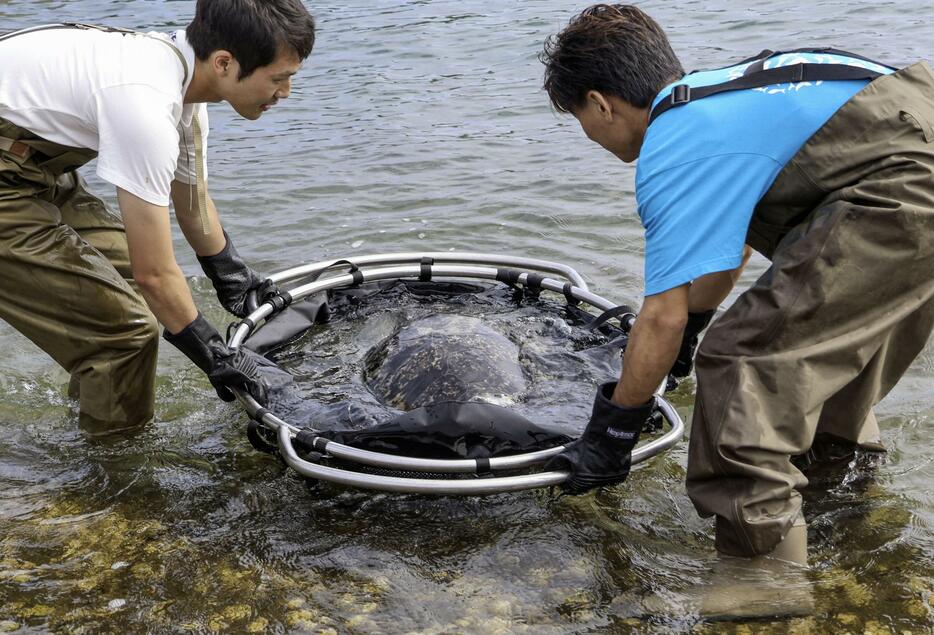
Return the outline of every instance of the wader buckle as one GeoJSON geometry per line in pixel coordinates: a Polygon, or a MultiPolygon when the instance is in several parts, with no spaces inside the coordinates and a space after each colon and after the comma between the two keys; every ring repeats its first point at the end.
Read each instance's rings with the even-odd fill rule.
{"type": "Polygon", "coordinates": [[[689,85],[685,84],[679,84],[674,87],[670,95],[670,103],[673,105],[680,105],[691,101],[691,89],[689,85]]]}

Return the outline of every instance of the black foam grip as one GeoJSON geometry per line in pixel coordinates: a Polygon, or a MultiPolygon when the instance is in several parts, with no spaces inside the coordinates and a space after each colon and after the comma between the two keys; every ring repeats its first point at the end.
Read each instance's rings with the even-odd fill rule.
{"type": "Polygon", "coordinates": [[[273,308],[273,313],[277,313],[282,311],[292,303],[293,299],[291,295],[286,291],[281,291],[268,299],[267,302],[271,304],[273,308]]]}
{"type": "Polygon", "coordinates": [[[431,281],[432,277],[432,272],[431,267],[434,263],[434,259],[429,257],[422,257],[420,265],[420,271],[419,280],[423,282],[431,281]]]}
{"type": "Polygon", "coordinates": [[[254,321],[248,318],[244,318],[238,322],[232,322],[228,325],[226,333],[226,339],[229,341],[236,330],[242,325],[248,325],[248,331],[252,332],[256,325],[254,321]]]}
{"type": "Polygon", "coordinates": [[[315,449],[315,444],[319,437],[315,432],[308,430],[300,430],[295,436],[293,440],[293,445],[299,447],[305,452],[309,452],[315,449]]]}
{"type": "Polygon", "coordinates": [[[538,273],[528,273],[526,279],[525,286],[526,288],[535,292],[539,292],[542,288],[542,283],[546,276],[538,273]]]}
{"type": "Polygon", "coordinates": [[[515,286],[519,279],[520,273],[519,271],[512,269],[497,269],[496,280],[511,286],[515,286]]]}

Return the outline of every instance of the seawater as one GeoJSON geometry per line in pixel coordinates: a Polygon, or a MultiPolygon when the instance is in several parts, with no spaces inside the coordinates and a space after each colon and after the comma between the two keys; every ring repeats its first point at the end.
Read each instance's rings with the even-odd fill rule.
{"type": "MultiPolygon", "coordinates": [[[[638,597],[653,592],[674,597],[711,576],[713,552],[711,524],[697,517],[684,491],[686,443],[634,473],[625,486],[576,499],[539,492],[464,499],[384,495],[329,488],[310,489],[274,459],[253,450],[244,437],[245,417],[236,407],[218,402],[205,378],[176,351],[162,347],[155,423],[122,440],[92,441],[78,432],[73,404],[65,396],[66,375],[23,337],[0,325],[0,632],[618,633],[691,630],[748,632],[749,626],[696,626],[692,617],[642,619],[632,607],[638,597]]],[[[642,233],[634,208],[633,171],[586,140],[572,118],[553,114],[541,87],[541,43],[585,5],[553,0],[309,2],[319,24],[318,44],[296,79],[292,96],[256,122],[239,120],[226,105],[211,106],[210,190],[241,253],[265,272],[325,258],[391,251],[456,250],[503,252],[560,261],[577,268],[596,292],[620,302],[639,303],[642,285],[642,233]]],[[[889,454],[874,468],[859,464],[815,480],[806,493],[817,609],[813,617],[753,624],[766,632],[931,632],[934,582],[934,509],[931,426],[934,415],[934,348],[929,346],[877,411],[889,454]]],[[[664,25],[687,69],[720,66],[770,47],[835,46],[897,65],[931,57],[930,7],[916,2],[756,1],[743,6],[698,0],[680,3],[646,2],[640,4],[664,25]]],[[[183,27],[194,12],[194,2],[14,1],[0,2],[2,30],[68,20],[161,30],[183,27]]],[[[218,327],[228,321],[178,232],[176,251],[199,305],[218,327]]],[[[683,417],[690,419],[693,387],[689,381],[672,396],[683,417]]],[[[94,177],[93,164],[83,171],[97,192],[113,202],[113,189],[94,177]]],[[[767,265],[757,258],[739,285],[750,284],[767,265]]]]}

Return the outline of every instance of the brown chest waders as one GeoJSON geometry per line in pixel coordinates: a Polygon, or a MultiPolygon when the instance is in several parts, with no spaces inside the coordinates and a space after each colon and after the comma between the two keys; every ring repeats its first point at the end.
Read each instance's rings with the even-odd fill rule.
{"type": "MultiPolygon", "coordinates": [[[[124,227],[121,218],[88,192],[76,169],[96,157],[95,151],[68,147],[42,139],[0,117],[0,318],[33,341],[73,376],[69,392],[80,400],[80,425],[90,433],[105,433],[140,425],[153,418],[154,386],[159,327],[133,282],[124,227]]],[[[64,23],[0,36],[0,40],[45,28],[98,28],[64,23]]],[[[187,65],[179,52],[187,76],[187,65]]]]}
{"type": "MultiPolygon", "coordinates": [[[[688,492],[700,515],[716,515],[716,548],[729,555],[748,556],[770,553],[786,534],[802,506],[797,489],[807,485],[807,478],[792,463],[792,457],[809,452],[815,439],[827,438],[872,449],[882,449],[872,408],[890,391],[928,341],[934,323],[934,77],[926,63],[918,63],[888,75],[877,76],[833,115],[790,160],[755,209],[746,242],[772,260],[771,268],[712,325],[697,352],[697,396],[690,440],[687,481],[688,492]]],[[[808,69],[774,71],[809,74],[808,69]]]]}

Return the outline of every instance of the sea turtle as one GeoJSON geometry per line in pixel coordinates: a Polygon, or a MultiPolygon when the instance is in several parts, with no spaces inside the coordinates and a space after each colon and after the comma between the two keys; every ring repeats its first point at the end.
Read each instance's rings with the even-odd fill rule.
{"type": "Polygon", "coordinates": [[[365,376],[368,386],[385,404],[404,410],[410,410],[443,401],[480,401],[504,405],[525,392],[526,381],[519,362],[519,350],[516,344],[478,319],[459,315],[435,314],[408,323],[368,353],[365,360],[365,376]]]}

